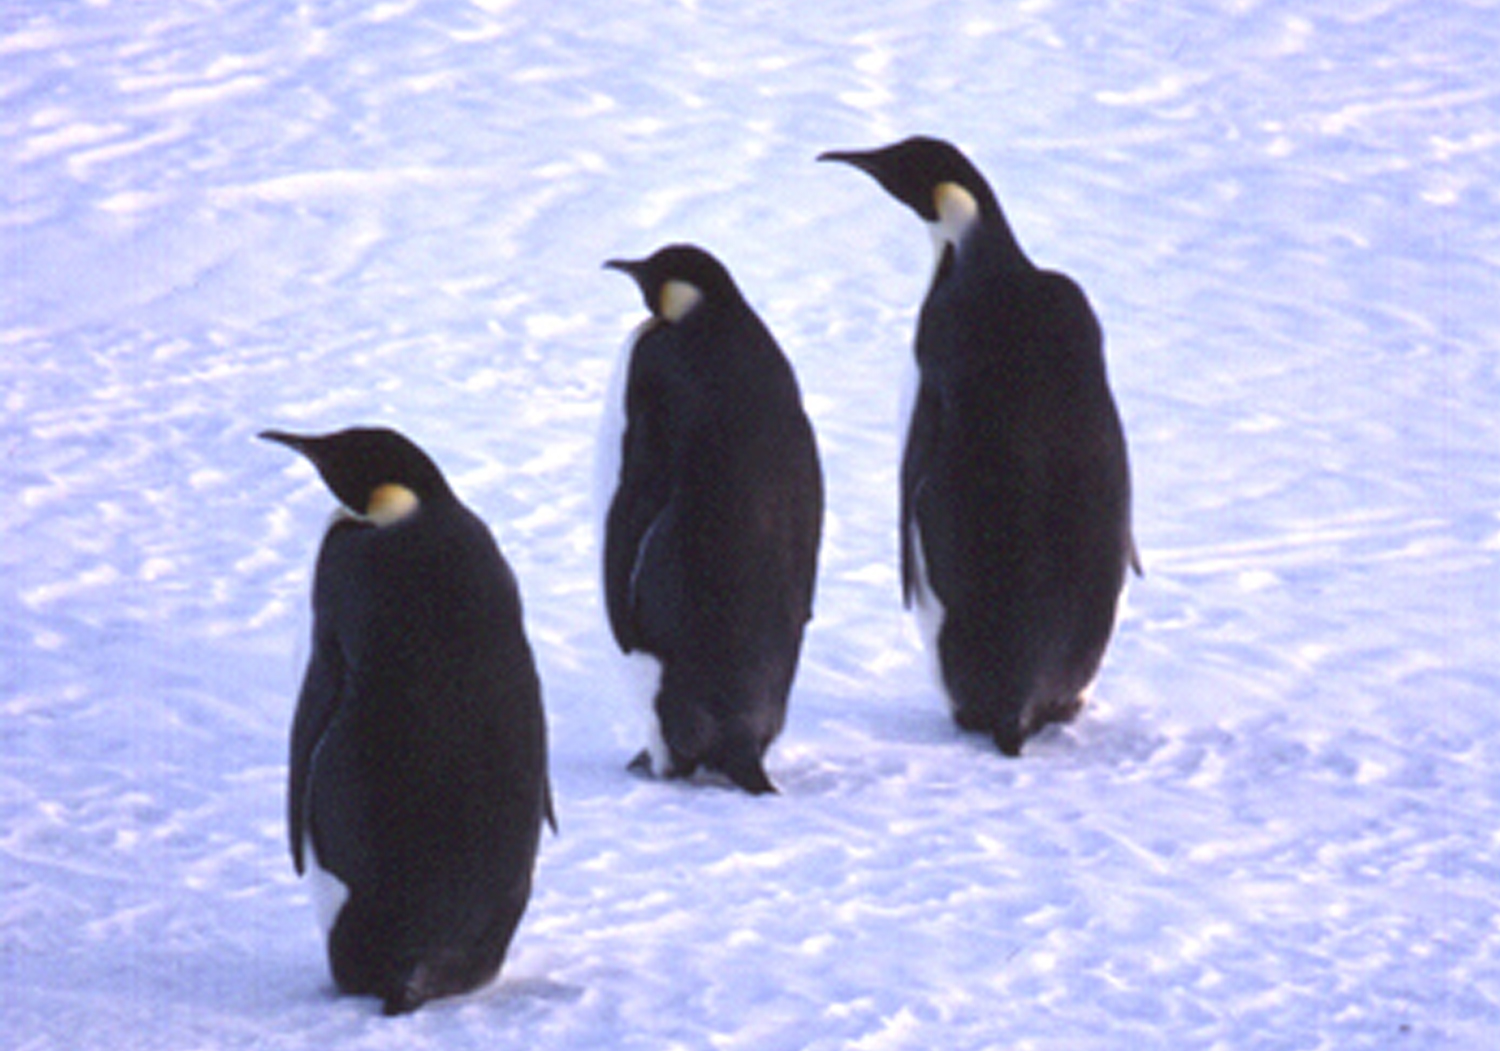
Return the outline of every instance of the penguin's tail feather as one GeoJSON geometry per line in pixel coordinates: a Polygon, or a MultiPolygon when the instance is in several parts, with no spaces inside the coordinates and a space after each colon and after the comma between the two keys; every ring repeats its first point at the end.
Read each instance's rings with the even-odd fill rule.
{"type": "Polygon", "coordinates": [[[756,729],[751,720],[737,714],[716,714],[713,707],[706,706],[691,695],[663,689],[656,703],[663,739],[670,756],[670,769],[663,773],[669,777],[689,777],[701,766],[719,772],[740,788],[754,795],[776,793],[776,789],[763,768],[762,758],[769,735],[756,729]]]}
{"type": "Polygon", "coordinates": [[[734,784],[753,795],[775,794],[779,791],[770,780],[764,769],[760,758],[752,752],[748,754],[738,754],[727,756],[723,772],[734,784]]]}
{"type": "Polygon", "coordinates": [[[423,992],[415,975],[383,998],[382,1008],[384,1016],[393,1017],[414,1012],[432,997],[423,992]]]}
{"type": "Polygon", "coordinates": [[[715,764],[731,782],[752,795],[774,794],[778,791],[764,770],[763,761],[764,748],[756,734],[738,719],[725,728],[719,761],[715,764]]]}
{"type": "Polygon", "coordinates": [[[488,983],[498,972],[509,939],[508,935],[503,943],[468,951],[459,950],[439,951],[430,959],[419,962],[410,968],[405,978],[397,981],[382,997],[384,1015],[391,1016],[412,1013],[431,1000],[468,993],[488,983]]]}
{"type": "Polygon", "coordinates": [[[424,961],[410,966],[404,977],[397,979],[383,997],[383,1013],[387,1016],[395,1016],[412,1013],[431,1000],[463,991],[463,983],[455,982],[452,976],[443,974],[443,968],[424,961]]]}

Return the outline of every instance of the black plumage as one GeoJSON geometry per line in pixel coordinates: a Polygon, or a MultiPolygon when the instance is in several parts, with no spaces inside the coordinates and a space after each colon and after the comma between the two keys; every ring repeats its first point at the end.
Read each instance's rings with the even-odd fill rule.
{"type": "Polygon", "coordinates": [[[1100,326],[1081,288],[1066,275],[1035,267],[1020,248],[989,185],[962,153],[942,140],[916,137],[873,151],[829,151],[819,159],[847,162],[869,174],[932,227],[938,259],[915,334],[916,384],[901,469],[900,531],[903,591],[906,602],[930,619],[943,686],[960,726],[991,735],[1004,753],[1017,755],[1027,737],[1046,724],[1073,718],[1096,674],[1111,636],[1127,569],[1134,560],[1127,444],[1107,379],[1100,326]]]}
{"type": "Polygon", "coordinates": [[[767,747],[781,731],[806,625],[811,616],[823,506],[822,480],[815,440],[791,365],[720,262],[699,248],[676,244],[639,261],[608,263],[636,280],[651,315],[626,351],[622,434],[606,439],[618,442],[619,474],[605,480],[610,491],[604,540],[604,586],[609,624],[622,651],[655,657],[660,673],[652,703],[660,741],[632,766],[682,778],[702,767],[719,772],[752,794],[775,790],[762,765],[767,747]]]}
{"type": "Polygon", "coordinates": [[[291,447],[311,460],[344,508],[328,528],[318,557],[313,594],[313,646],[292,729],[288,813],[291,852],[299,874],[313,864],[342,883],[346,896],[327,934],[332,974],[343,993],[378,996],[390,1015],[414,1010],[429,999],[471,991],[496,976],[529,899],[541,822],[552,819],[541,690],[523,623],[517,584],[488,527],[459,501],[437,467],[417,446],[393,430],[364,428],[317,437],[267,431],[261,436],[291,447]]]}

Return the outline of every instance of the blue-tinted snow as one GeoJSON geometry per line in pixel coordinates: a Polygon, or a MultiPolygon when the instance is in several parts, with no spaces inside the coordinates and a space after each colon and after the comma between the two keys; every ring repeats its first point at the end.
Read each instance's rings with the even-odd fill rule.
{"type": "Polygon", "coordinates": [[[950,3],[545,3],[535,0],[13,2],[0,15],[0,480],[5,510],[0,566],[0,1043],[20,1048],[1162,1048],[1475,1048],[1500,1034],[1500,389],[1499,10],[1488,2],[950,3]],[[496,531],[520,578],[546,687],[562,835],[545,841],[535,896],[500,982],[483,994],[394,1022],[330,992],[312,914],[283,846],[284,748],[304,643],[310,563],[331,501],[310,470],[250,440],[264,426],[325,430],[375,420],[400,426],[427,447],[496,531]],[[1032,257],[1078,277],[1099,310],[1132,449],[1145,565],[1090,709],[1013,763],[951,729],[899,607],[894,536],[897,393],[930,254],[920,224],[856,174],[812,163],[819,149],[875,145],[918,130],[953,138],[987,171],[1032,257]],[[640,740],[635,713],[615,685],[598,598],[589,499],[594,432],[614,355],[641,312],[634,289],[599,263],[692,239],[721,255],[796,363],[823,446],[830,506],[819,599],[787,731],[769,761],[781,798],[637,782],[622,771],[640,740]]]}

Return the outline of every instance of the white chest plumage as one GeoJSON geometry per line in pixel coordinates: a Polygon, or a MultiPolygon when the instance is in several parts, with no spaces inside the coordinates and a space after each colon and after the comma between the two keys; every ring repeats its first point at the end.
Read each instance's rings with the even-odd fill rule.
{"type": "Polygon", "coordinates": [[[338,877],[321,866],[312,836],[304,836],[303,856],[306,867],[305,877],[317,920],[325,938],[330,934],[348,897],[348,888],[338,877]]]}

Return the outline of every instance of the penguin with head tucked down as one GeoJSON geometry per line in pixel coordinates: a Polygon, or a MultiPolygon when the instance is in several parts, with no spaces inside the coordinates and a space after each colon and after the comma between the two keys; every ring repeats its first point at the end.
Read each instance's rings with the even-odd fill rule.
{"type": "Polygon", "coordinates": [[[922,624],[955,719],[961,727],[990,735],[1006,755],[1018,755],[1025,740],[1045,724],[1072,719],[1095,677],[1112,633],[1127,569],[1135,563],[1126,440],[1107,379],[1100,326],[1081,288],[1065,275],[1035,267],[1020,248],[990,187],[966,157],[948,142],[917,136],[874,151],[827,151],[818,159],[845,162],[867,173],[930,225],[936,251],[935,267],[914,340],[916,373],[901,471],[900,538],[904,598],[922,624]]]}
{"type": "Polygon", "coordinates": [[[806,624],[811,616],[823,507],[822,476],[814,437],[790,363],[719,261],[698,247],[673,244],[642,260],[606,263],[635,279],[650,314],[625,346],[601,434],[599,478],[604,524],[603,576],[608,621],[620,650],[647,664],[644,688],[651,711],[650,743],[631,768],[665,777],[688,777],[700,768],[719,773],[752,794],[775,791],[763,765],[764,754],[782,729],[806,624]]]}
{"type": "Polygon", "coordinates": [[[297,871],[311,870],[324,921],[331,971],[341,992],[379,997],[388,1015],[413,1011],[429,1000],[474,990],[496,976],[529,899],[542,821],[552,820],[541,693],[514,577],[487,527],[458,500],[436,465],[414,444],[395,431],[361,427],[318,437],[266,431],[260,437],[288,446],[310,459],[342,506],[321,543],[313,591],[313,646],[292,728],[288,812],[291,851],[297,871]]]}

